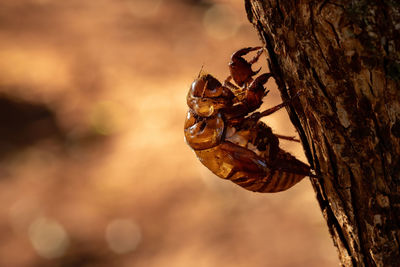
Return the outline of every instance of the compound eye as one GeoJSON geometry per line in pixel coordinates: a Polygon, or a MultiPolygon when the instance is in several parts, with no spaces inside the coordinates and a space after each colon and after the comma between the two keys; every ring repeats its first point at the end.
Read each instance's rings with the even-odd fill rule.
{"type": "Polygon", "coordinates": [[[207,97],[211,98],[216,97],[220,95],[219,88],[221,87],[221,83],[211,75],[207,74],[208,75],[204,75],[197,79],[192,83],[191,91],[192,91],[193,96],[198,97],[207,97]]]}
{"type": "Polygon", "coordinates": [[[234,94],[227,88],[223,86],[220,82],[210,75],[209,74],[206,78],[206,87],[203,94],[203,97],[214,98],[222,98],[226,100],[228,100],[234,98],[234,94]]]}
{"type": "Polygon", "coordinates": [[[208,74],[200,77],[195,80],[192,84],[187,97],[187,103],[190,108],[198,115],[204,117],[209,117],[217,113],[221,109],[226,107],[232,104],[232,100],[234,96],[232,92],[228,89],[222,86],[220,82],[210,75],[208,74]]]}
{"type": "Polygon", "coordinates": [[[206,74],[195,80],[192,84],[190,91],[192,92],[191,94],[195,97],[215,99],[216,98],[224,98],[225,100],[229,100],[235,97],[234,96],[233,94],[229,89],[224,87],[218,80],[211,75],[210,74],[206,74]]]}
{"type": "Polygon", "coordinates": [[[192,84],[191,87],[190,91],[191,91],[193,96],[196,97],[201,97],[205,89],[205,85],[206,85],[205,81],[200,79],[196,79],[192,84]]]}
{"type": "Polygon", "coordinates": [[[203,97],[212,98],[217,98],[222,96],[222,87],[219,87],[215,88],[206,88],[204,92],[203,97]]]}

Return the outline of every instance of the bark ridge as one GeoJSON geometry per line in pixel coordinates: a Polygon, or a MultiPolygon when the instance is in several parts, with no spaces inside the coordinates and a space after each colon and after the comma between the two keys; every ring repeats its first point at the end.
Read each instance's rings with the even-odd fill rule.
{"type": "Polygon", "coordinates": [[[400,259],[399,245],[400,235],[400,31],[400,4],[394,1],[290,1],[244,0],[249,20],[256,28],[269,54],[269,67],[275,78],[283,99],[286,100],[301,90],[303,95],[288,108],[289,115],[300,135],[309,162],[322,178],[311,180],[335,244],[338,248],[340,260],[344,266],[398,266],[400,259]]]}

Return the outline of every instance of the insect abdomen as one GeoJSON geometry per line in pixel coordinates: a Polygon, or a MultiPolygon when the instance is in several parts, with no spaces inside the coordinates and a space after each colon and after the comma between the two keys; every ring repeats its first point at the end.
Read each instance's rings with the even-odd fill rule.
{"type": "Polygon", "coordinates": [[[296,174],[283,171],[276,170],[271,172],[268,176],[261,178],[250,178],[245,174],[234,175],[230,180],[242,187],[248,190],[255,192],[270,193],[284,191],[290,188],[296,184],[303,179],[305,175],[296,174]]]}
{"type": "Polygon", "coordinates": [[[204,150],[197,150],[196,153],[198,157],[206,167],[210,169],[215,174],[221,178],[229,180],[248,190],[256,192],[277,192],[287,190],[308,175],[310,171],[309,167],[288,153],[280,149],[274,162],[273,166],[268,166],[265,160],[258,156],[254,152],[230,142],[225,141],[213,148],[204,150]]]}
{"type": "MultiPolygon", "coordinates": [[[[265,177],[262,180],[259,187],[251,191],[262,192],[277,192],[284,191],[290,188],[302,180],[306,176],[310,175],[310,170],[309,166],[298,160],[290,154],[280,149],[274,162],[275,162],[271,168],[270,173],[265,177]]],[[[245,188],[250,190],[253,188],[245,188]]]]}

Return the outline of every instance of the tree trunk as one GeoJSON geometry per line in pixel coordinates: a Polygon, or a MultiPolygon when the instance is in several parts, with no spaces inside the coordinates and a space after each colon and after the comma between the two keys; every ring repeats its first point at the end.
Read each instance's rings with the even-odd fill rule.
{"type": "Polygon", "coordinates": [[[400,3],[393,1],[325,1],[245,0],[245,5],[249,20],[256,28],[269,54],[269,65],[284,100],[301,91],[301,96],[288,109],[291,120],[299,132],[309,163],[320,177],[311,181],[334,242],[338,249],[341,262],[346,266],[400,266],[399,242],[400,238],[400,47],[400,3]]]}

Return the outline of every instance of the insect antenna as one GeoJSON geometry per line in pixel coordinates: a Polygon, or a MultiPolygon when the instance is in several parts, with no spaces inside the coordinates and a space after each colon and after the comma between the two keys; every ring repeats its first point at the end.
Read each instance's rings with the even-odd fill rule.
{"type": "Polygon", "coordinates": [[[203,70],[204,64],[202,64],[201,68],[198,74],[198,77],[196,78],[200,78],[200,76],[203,70]]]}

